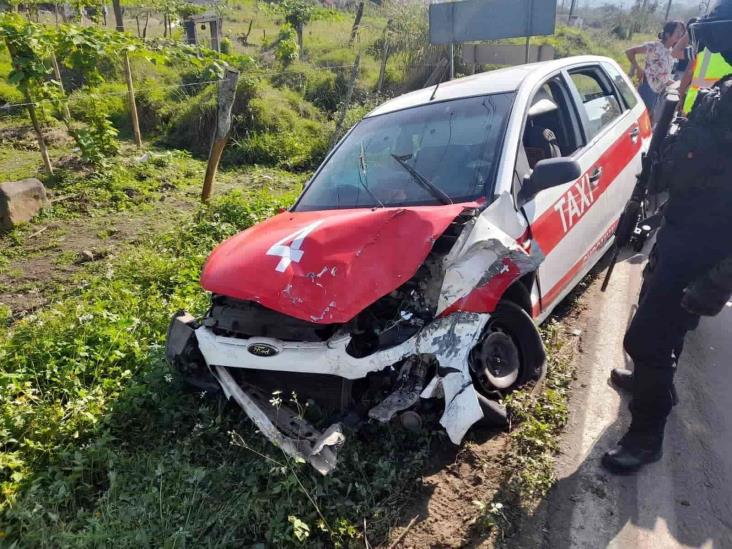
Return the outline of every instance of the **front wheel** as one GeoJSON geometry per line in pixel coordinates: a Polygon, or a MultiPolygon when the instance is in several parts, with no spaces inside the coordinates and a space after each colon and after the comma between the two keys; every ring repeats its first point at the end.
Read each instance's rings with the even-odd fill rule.
{"type": "Polygon", "coordinates": [[[484,395],[491,397],[500,396],[518,388],[529,381],[538,379],[544,374],[546,366],[546,357],[543,344],[538,330],[531,317],[521,307],[510,301],[506,300],[499,303],[488,322],[478,343],[470,355],[471,372],[478,391],[484,395]]]}

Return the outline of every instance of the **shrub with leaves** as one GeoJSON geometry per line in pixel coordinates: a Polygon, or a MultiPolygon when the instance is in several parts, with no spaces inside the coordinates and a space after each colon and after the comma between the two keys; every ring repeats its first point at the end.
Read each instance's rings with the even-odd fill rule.
{"type": "Polygon", "coordinates": [[[71,130],[72,135],[76,142],[80,150],[82,160],[91,165],[99,167],[104,166],[109,158],[117,154],[119,150],[119,144],[117,140],[118,131],[114,126],[107,116],[99,112],[90,114],[88,126],[71,130]]]}
{"type": "Polygon", "coordinates": [[[299,47],[296,38],[296,33],[294,28],[290,24],[281,26],[279,33],[275,53],[277,60],[281,62],[284,66],[288,66],[298,58],[299,47]]]}

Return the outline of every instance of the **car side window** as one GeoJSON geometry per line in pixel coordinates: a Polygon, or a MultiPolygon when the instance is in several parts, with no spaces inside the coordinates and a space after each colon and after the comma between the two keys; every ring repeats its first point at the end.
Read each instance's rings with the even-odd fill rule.
{"type": "Polygon", "coordinates": [[[595,69],[588,68],[570,72],[570,76],[579,94],[582,104],[577,106],[583,109],[587,120],[587,139],[591,140],[596,136],[607,126],[619,117],[623,111],[614,90],[608,83],[603,81],[595,69]]]}
{"type": "Polygon", "coordinates": [[[623,99],[628,109],[632,109],[637,105],[638,101],[637,96],[629,84],[625,76],[613,65],[604,63],[603,67],[609,76],[614,82],[616,87],[623,99]]]}
{"type": "Polygon", "coordinates": [[[577,135],[574,130],[577,125],[576,120],[566,88],[558,76],[548,81],[537,90],[530,102],[522,142],[530,170],[541,160],[566,156],[570,156],[579,147],[577,135]]]}
{"type": "Polygon", "coordinates": [[[560,75],[550,79],[541,86],[530,100],[522,140],[519,148],[514,177],[514,188],[517,193],[525,178],[533,169],[538,162],[545,159],[570,156],[579,148],[584,145],[579,130],[579,121],[564,80],[560,75]]]}

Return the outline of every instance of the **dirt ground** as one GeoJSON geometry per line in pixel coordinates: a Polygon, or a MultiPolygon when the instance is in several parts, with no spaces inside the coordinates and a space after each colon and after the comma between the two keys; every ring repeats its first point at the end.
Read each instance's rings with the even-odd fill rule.
{"type": "Polygon", "coordinates": [[[470,440],[461,447],[455,447],[446,440],[443,447],[434,450],[425,469],[421,487],[411,504],[403,511],[401,523],[392,530],[389,543],[405,548],[487,546],[488,542],[481,534],[475,523],[481,511],[476,503],[490,501],[498,489],[503,476],[499,460],[507,448],[508,437],[505,432],[478,429],[469,436],[470,440]]]}
{"type": "Polygon", "coordinates": [[[146,209],[143,213],[125,211],[84,218],[68,220],[38,220],[20,238],[20,249],[0,273],[0,303],[10,307],[14,318],[23,316],[41,307],[54,298],[54,288],[67,284],[73,275],[90,263],[113,257],[118,249],[130,245],[172,226],[194,208],[196,203],[193,199],[186,200],[181,197],[173,197],[151,209],[146,209]]]}

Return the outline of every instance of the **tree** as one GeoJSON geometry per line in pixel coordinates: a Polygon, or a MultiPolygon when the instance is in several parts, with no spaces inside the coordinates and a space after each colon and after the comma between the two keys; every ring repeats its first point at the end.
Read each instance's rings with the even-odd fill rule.
{"type": "Polygon", "coordinates": [[[297,35],[300,59],[302,59],[304,53],[303,40],[304,26],[308,23],[317,18],[319,14],[315,5],[310,0],[280,0],[277,6],[280,11],[284,13],[286,22],[294,28],[297,35]]]}
{"type": "Polygon", "coordinates": [[[123,13],[121,4],[120,0],[112,0],[113,9],[115,18],[116,30],[122,32],[125,30],[124,27],[123,13]]]}

